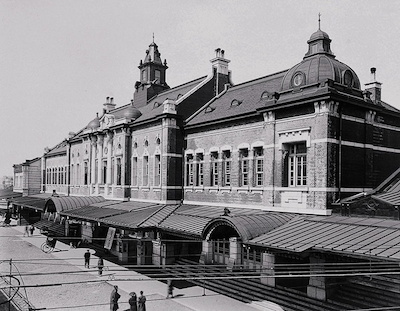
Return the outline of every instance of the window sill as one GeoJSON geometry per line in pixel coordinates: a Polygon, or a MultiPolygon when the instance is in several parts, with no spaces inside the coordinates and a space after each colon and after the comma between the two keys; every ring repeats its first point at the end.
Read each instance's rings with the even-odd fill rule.
{"type": "Polygon", "coordinates": [[[230,193],[232,189],[230,188],[232,187],[222,187],[218,190],[222,193],[230,193]]]}
{"type": "Polygon", "coordinates": [[[143,186],[145,187],[141,187],[140,191],[141,190],[145,192],[149,192],[150,191],[150,187],[148,186],[143,186]]]}

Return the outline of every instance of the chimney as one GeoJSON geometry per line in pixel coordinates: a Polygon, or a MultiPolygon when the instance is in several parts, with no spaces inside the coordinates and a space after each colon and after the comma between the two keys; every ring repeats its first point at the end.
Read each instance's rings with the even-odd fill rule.
{"type": "Polygon", "coordinates": [[[224,57],[225,51],[219,48],[215,49],[216,57],[211,60],[213,72],[215,77],[215,95],[216,95],[220,94],[225,88],[226,83],[227,84],[232,85],[230,77],[231,73],[228,68],[228,65],[230,61],[224,57]]]}
{"type": "Polygon", "coordinates": [[[103,105],[104,107],[103,111],[104,113],[108,113],[112,110],[115,109],[116,105],[115,103],[114,105],[114,101],[113,97],[106,97],[106,101],[103,105]]]}
{"type": "Polygon", "coordinates": [[[382,83],[378,82],[376,79],[376,68],[374,67],[373,66],[370,70],[371,76],[371,82],[365,84],[365,91],[368,91],[370,94],[370,98],[374,103],[379,104],[381,100],[381,87],[382,83]]]}

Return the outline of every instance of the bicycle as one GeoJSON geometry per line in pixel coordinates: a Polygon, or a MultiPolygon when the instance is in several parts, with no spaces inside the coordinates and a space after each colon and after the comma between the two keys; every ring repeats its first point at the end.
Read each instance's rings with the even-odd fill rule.
{"type": "Polygon", "coordinates": [[[51,237],[47,237],[46,241],[41,245],[41,250],[46,253],[49,253],[53,251],[55,247],[56,241],[57,241],[56,239],[51,237]]]}

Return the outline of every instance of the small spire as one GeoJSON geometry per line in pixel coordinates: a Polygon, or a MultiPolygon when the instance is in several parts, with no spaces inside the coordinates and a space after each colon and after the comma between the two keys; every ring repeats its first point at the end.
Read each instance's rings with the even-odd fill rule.
{"type": "Polygon", "coordinates": [[[154,31],[153,33],[153,44],[154,42],[154,31]]]}
{"type": "Polygon", "coordinates": [[[318,15],[318,30],[322,29],[320,28],[321,22],[321,18],[320,20],[321,14],[320,12],[318,15]]]}

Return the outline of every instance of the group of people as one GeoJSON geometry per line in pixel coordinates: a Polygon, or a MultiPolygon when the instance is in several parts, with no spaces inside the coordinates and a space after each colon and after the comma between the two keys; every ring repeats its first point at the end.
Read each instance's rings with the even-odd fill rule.
{"type": "Polygon", "coordinates": [[[26,225],[25,227],[25,231],[23,235],[24,236],[32,236],[33,234],[35,229],[33,225],[32,224],[30,225],[26,225]]]}
{"type": "MultiPolygon", "coordinates": [[[[125,311],[146,311],[146,298],[143,294],[143,291],[140,291],[140,295],[138,298],[135,292],[133,292],[129,293],[130,297],[128,302],[130,307],[125,311]]],[[[115,285],[110,298],[110,311],[114,311],[118,310],[119,306],[118,305],[118,301],[121,296],[118,292],[118,286],[115,285]]]]}

